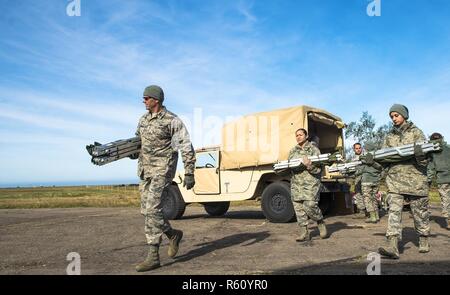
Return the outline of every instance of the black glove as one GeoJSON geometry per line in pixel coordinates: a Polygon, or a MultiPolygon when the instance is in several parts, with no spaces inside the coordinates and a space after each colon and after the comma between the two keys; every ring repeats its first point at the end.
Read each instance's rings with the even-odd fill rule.
{"type": "Polygon", "coordinates": [[[135,160],[133,159],[138,159],[139,157],[139,153],[134,153],[136,154],[132,154],[128,156],[130,159],[135,160]]]}
{"type": "Polygon", "coordinates": [[[369,166],[373,166],[374,164],[375,163],[373,154],[369,153],[365,155],[366,156],[361,157],[361,161],[362,163],[367,165],[369,166]]]}
{"type": "Polygon", "coordinates": [[[184,180],[183,183],[183,187],[186,187],[187,190],[189,190],[194,187],[195,183],[195,179],[193,174],[185,174],[184,180]]]}
{"type": "Polygon", "coordinates": [[[284,177],[285,176],[289,176],[290,174],[290,169],[288,168],[284,168],[286,169],[276,170],[274,171],[276,175],[284,177]]]}
{"type": "Polygon", "coordinates": [[[422,145],[419,145],[415,144],[414,147],[414,154],[416,158],[416,159],[421,160],[425,158],[425,154],[421,146],[422,145]]]}
{"type": "Polygon", "coordinates": [[[289,169],[291,169],[293,173],[300,173],[306,169],[306,166],[302,163],[300,163],[300,165],[296,167],[292,167],[289,169]]]}

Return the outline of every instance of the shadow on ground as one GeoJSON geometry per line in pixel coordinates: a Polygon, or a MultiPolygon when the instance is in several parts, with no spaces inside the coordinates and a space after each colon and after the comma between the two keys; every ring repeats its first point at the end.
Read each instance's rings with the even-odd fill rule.
{"type": "MultiPolygon", "coordinates": [[[[419,237],[417,233],[414,228],[410,227],[404,227],[402,233],[402,239],[398,244],[399,253],[402,254],[406,249],[410,249],[412,247],[407,245],[411,242],[415,247],[419,248],[419,237]]],[[[449,239],[450,239],[450,235],[443,234],[439,233],[433,233],[433,231],[430,235],[430,245],[432,246],[433,242],[432,238],[439,237],[443,237],[449,239]]],[[[374,236],[385,236],[385,234],[383,233],[375,233],[374,236]]],[[[379,246],[386,246],[388,245],[387,238],[386,241],[379,246]]]]}
{"type": "Polygon", "coordinates": [[[251,233],[243,233],[231,235],[220,239],[208,242],[197,244],[193,246],[199,246],[183,255],[177,257],[174,262],[171,262],[165,265],[170,265],[174,263],[185,262],[190,260],[224,248],[231,247],[236,245],[246,243],[241,246],[249,246],[264,240],[270,236],[269,231],[261,231],[263,232],[251,233]]]}
{"type": "Polygon", "coordinates": [[[430,219],[430,221],[433,221],[438,224],[441,228],[446,229],[447,227],[447,225],[446,218],[439,216],[431,216],[430,219]]]}
{"type": "MultiPolygon", "coordinates": [[[[354,257],[328,262],[312,265],[297,266],[275,270],[269,274],[277,275],[358,275],[367,275],[367,269],[372,260],[367,260],[365,256],[363,257],[354,257]]],[[[433,275],[440,274],[438,275],[450,274],[450,261],[430,261],[424,262],[420,261],[406,262],[401,262],[401,260],[381,260],[380,269],[381,275],[400,275],[404,274],[411,275],[425,275],[423,274],[433,275]]]]}
{"type": "Polygon", "coordinates": [[[211,216],[206,213],[202,214],[198,214],[186,215],[181,218],[181,220],[185,220],[201,218],[214,219],[220,218],[235,219],[265,219],[265,217],[262,212],[263,211],[251,210],[245,210],[241,211],[231,211],[221,216],[211,216]]]}
{"type": "MultiPolygon", "coordinates": [[[[351,229],[364,229],[364,227],[363,226],[355,225],[350,226],[346,223],[342,222],[334,222],[336,223],[328,224],[327,225],[327,230],[329,237],[332,237],[333,234],[342,230],[351,229]]],[[[319,231],[317,227],[318,226],[314,227],[312,231],[311,230],[311,235],[319,235],[319,231]]]]}

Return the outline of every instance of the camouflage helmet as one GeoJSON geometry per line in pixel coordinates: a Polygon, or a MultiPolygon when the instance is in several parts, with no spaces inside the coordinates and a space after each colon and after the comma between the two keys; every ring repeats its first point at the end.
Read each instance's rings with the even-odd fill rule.
{"type": "Polygon", "coordinates": [[[145,97],[147,96],[157,100],[162,104],[164,100],[164,93],[161,87],[160,87],[156,85],[152,85],[145,88],[143,95],[145,97]]]}

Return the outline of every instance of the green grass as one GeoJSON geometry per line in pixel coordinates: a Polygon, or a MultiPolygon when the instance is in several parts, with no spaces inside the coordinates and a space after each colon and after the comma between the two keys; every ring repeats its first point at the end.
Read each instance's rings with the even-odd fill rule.
{"type": "Polygon", "coordinates": [[[0,209],[27,208],[56,208],[79,207],[127,207],[140,206],[138,187],[124,186],[125,187],[117,186],[77,186],[75,187],[48,187],[26,188],[0,189],[0,209]]]}
{"type": "MultiPolygon", "coordinates": [[[[140,207],[140,198],[137,186],[75,186],[73,187],[47,187],[25,188],[16,188],[0,189],[0,209],[33,208],[59,208],[82,207],[140,207]]],[[[253,205],[259,206],[260,202],[252,199],[247,201],[239,201],[230,203],[232,207],[240,206],[253,205]]],[[[430,190],[430,203],[440,204],[440,199],[438,191],[434,188],[430,190]]]]}

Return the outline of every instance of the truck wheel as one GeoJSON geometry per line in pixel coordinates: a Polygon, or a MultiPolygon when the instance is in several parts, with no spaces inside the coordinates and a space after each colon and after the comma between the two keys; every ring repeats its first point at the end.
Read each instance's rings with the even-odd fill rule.
{"type": "Polygon", "coordinates": [[[185,211],[186,205],[179,189],[176,185],[171,185],[163,192],[162,199],[162,206],[163,206],[162,210],[165,217],[169,220],[173,220],[181,218],[185,211]]]}
{"type": "Polygon", "coordinates": [[[285,223],[290,221],[295,218],[295,212],[292,204],[290,192],[290,187],[288,183],[282,182],[274,182],[265,188],[262,195],[261,206],[264,215],[270,222],[279,223],[285,223]]]}
{"type": "Polygon", "coordinates": [[[210,215],[213,216],[221,216],[225,214],[229,208],[230,204],[230,202],[211,202],[209,203],[205,203],[203,204],[206,212],[210,215]]]}

